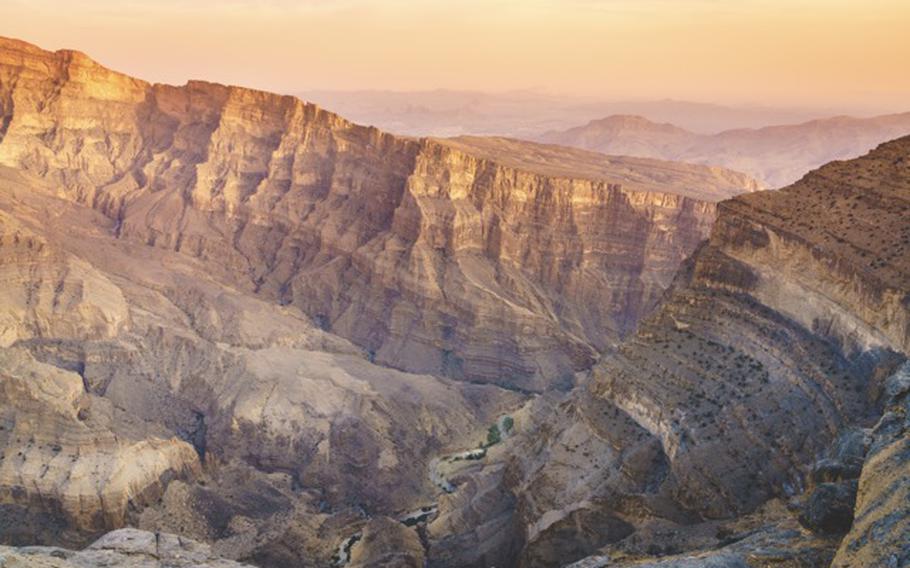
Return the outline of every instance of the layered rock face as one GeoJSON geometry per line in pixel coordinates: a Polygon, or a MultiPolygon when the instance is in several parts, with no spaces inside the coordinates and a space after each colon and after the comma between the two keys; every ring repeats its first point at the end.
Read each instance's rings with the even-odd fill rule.
{"type": "Polygon", "coordinates": [[[723,203],[709,245],[698,253],[687,282],[678,285],[660,311],[596,373],[595,393],[610,400],[659,438],[676,469],[690,506],[707,515],[726,515],[750,508],[783,488],[793,493],[802,485],[797,466],[809,462],[845,424],[869,422],[875,413],[873,405],[882,375],[910,350],[910,312],[907,308],[910,239],[907,139],[901,139],[855,161],[830,164],[783,191],[752,194],[723,203]],[[736,459],[743,447],[749,447],[755,461],[736,459]]]}
{"type": "Polygon", "coordinates": [[[709,244],[696,255],[692,268],[659,311],[615,356],[596,370],[594,393],[610,400],[660,440],[681,485],[681,500],[704,515],[723,515],[750,509],[776,491],[795,492],[802,484],[798,466],[809,462],[845,424],[870,425],[882,379],[910,350],[910,311],[907,303],[910,290],[910,173],[910,138],[886,144],[861,159],[827,165],[784,190],[743,196],[722,204],[709,244]],[[751,460],[736,457],[748,447],[751,460]]]}
{"type": "Polygon", "coordinates": [[[906,360],[910,345],[910,139],[897,140],[860,159],[828,165],[782,191],[753,193],[714,205],[724,195],[756,187],[750,179],[724,170],[595,155],[502,139],[409,140],[360,127],[292,98],[202,83],[178,87],[152,85],[113,73],[75,52],[48,53],[20,42],[2,41],[0,59],[0,543],[84,545],[105,531],[129,524],[151,532],[113,533],[84,552],[0,549],[15,562],[106,563],[133,561],[219,563],[219,556],[269,566],[537,566],[647,563],[671,566],[809,565],[904,562],[906,526],[906,360]],[[553,390],[599,359],[584,384],[566,394],[553,390]],[[206,550],[165,533],[176,533],[212,544],[206,550]],[[514,390],[548,390],[533,398],[514,390]]]}
{"type": "Polygon", "coordinates": [[[128,506],[142,507],[162,496],[169,479],[200,472],[198,457],[192,446],[170,433],[150,431],[138,432],[128,424],[130,419],[108,401],[91,395],[85,390],[80,375],[37,362],[28,352],[16,349],[0,352],[1,377],[0,394],[5,403],[0,411],[2,459],[0,466],[0,509],[3,513],[0,531],[4,542],[29,542],[37,535],[60,542],[69,540],[68,529],[89,533],[125,524],[128,506]]]}
{"type": "Polygon", "coordinates": [[[831,566],[841,568],[856,566],[898,566],[910,564],[910,509],[907,505],[910,491],[910,363],[905,363],[900,370],[887,380],[884,388],[885,412],[870,434],[872,438],[859,480],[857,500],[852,527],[841,543],[831,566]]]}
{"type": "Polygon", "coordinates": [[[4,39],[0,45],[0,163],[30,172],[50,182],[60,196],[92,206],[116,222],[115,235],[223,263],[237,284],[270,300],[299,307],[322,326],[368,350],[375,361],[402,369],[538,390],[567,380],[572,373],[590,366],[597,354],[632,329],[669,284],[677,265],[707,233],[716,211],[712,201],[758,187],[751,178],[725,170],[637,159],[606,159],[595,154],[546,155],[541,147],[512,143],[507,152],[475,143],[397,138],[353,123],[294,98],[199,82],[180,87],[153,85],[109,71],[76,51],[50,53],[20,42],[4,39]],[[552,164],[571,161],[573,167],[554,171],[552,164]]]}
{"type": "MultiPolygon", "coordinates": [[[[910,137],[884,144],[863,158],[829,164],[786,189],[745,195],[722,203],[710,240],[685,265],[656,313],[645,319],[636,333],[594,367],[591,380],[561,401],[533,404],[530,433],[512,442],[513,450],[497,467],[489,463],[464,487],[481,488],[487,479],[500,478],[503,485],[486,494],[485,520],[498,519],[496,538],[516,549],[522,566],[547,566],[595,555],[579,567],[616,565],[687,550],[710,550],[646,565],[675,566],[761,566],[772,557],[795,565],[828,566],[854,514],[852,501],[859,486],[854,525],[837,554],[836,565],[901,565],[905,556],[907,506],[901,496],[908,473],[902,454],[908,434],[903,419],[907,372],[898,370],[910,350],[910,137]],[[503,508],[514,511],[511,520],[503,520],[503,508]]],[[[440,518],[458,518],[464,506],[441,510],[440,518]]],[[[479,565],[500,564],[502,559],[470,557],[479,565]]],[[[469,542],[474,533],[462,531],[460,538],[469,542]]],[[[440,548],[457,537],[440,538],[440,548]]]]}
{"type": "Polygon", "coordinates": [[[7,544],[58,544],[81,546],[104,531],[128,525],[186,535],[212,543],[216,553],[233,558],[253,558],[265,565],[328,565],[336,543],[372,515],[395,513],[433,500],[436,489],[426,472],[436,453],[474,441],[498,415],[522,400],[510,391],[400,372],[372,364],[367,352],[321,329],[297,308],[263,301],[220,280],[225,267],[176,252],[113,238],[114,222],[97,212],[53,195],[54,186],[16,171],[0,168],[0,223],[4,310],[0,370],[0,542],[7,544]],[[284,539],[294,539],[288,552],[280,551],[284,539]]]}

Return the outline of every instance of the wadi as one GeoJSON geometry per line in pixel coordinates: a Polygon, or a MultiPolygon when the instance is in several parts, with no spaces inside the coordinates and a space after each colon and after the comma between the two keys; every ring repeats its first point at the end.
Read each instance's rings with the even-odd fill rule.
{"type": "Polygon", "coordinates": [[[417,137],[389,134],[293,96],[196,80],[177,86],[133,78],[70,48],[50,51],[18,39],[0,39],[0,566],[519,567],[910,567],[910,124],[903,115],[853,145],[838,162],[806,166],[832,150],[819,135],[798,154],[784,150],[743,158],[739,147],[776,133],[759,130],[709,136],[628,119],[603,142],[580,130],[544,135],[537,142],[497,136],[417,137]],[[625,151],[644,139],[629,133],[630,124],[647,132],[646,151],[625,151]]]}

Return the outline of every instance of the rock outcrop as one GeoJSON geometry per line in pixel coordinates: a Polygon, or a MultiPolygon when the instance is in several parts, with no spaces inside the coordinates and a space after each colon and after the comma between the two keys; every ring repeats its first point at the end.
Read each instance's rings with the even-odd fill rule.
{"type": "MultiPolygon", "coordinates": [[[[561,401],[534,401],[527,435],[517,438],[499,464],[489,463],[462,486],[479,498],[487,479],[501,479],[501,485],[484,496],[486,512],[471,527],[497,520],[496,539],[516,549],[521,566],[548,566],[599,554],[604,558],[590,565],[614,565],[692,550],[714,550],[713,555],[680,557],[667,566],[762,565],[756,558],[781,546],[791,553],[809,545],[815,566],[829,563],[845,530],[850,530],[838,554],[837,566],[903,562],[907,507],[900,500],[908,471],[901,457],[906,440],[901,380],[891,378],[910,352],[910,137],[888,142],[862,158],[829,164],[784,190],[747,194],[722,203],[710,240],[685,264],[657,311],[642,322],[637,332],[593,368],[591,379],[561,401]],[[718,524],[752,515],[776,499],[788,506],[761,523],[764,536],[727,549],[718,524]],[[880,419],[883,393],[890,408],[880,419]]],[[[477,537],[469,530],[449,530],[438,545],[477,537]]],[[[469,504],[441,508],[439,519],[459,519],[469,504]]],[[[481,564],[498,565],[503,560],[486,558],[481,564]]]]}
{"type": "Polygon", "coordinates": [[[51,183],[60,196],[94,207],[116,222],[116,236],[223,263],[239,285],[269,300],[297,306],[327,329],[368,350],[377,362],[413,372],[425,372],[537,391],[564,382],[636,325],[668,285],[677,266],[707,234],[715,213],[713,201],[758,187],[749,177],[721,169],[567,151],[563,158],[544,148],[514,143],[507,152],[516,159],[503,161],[475,142],[398,138],[345,120],[295,98],[201,82],[181,86],[153,85],[108,70],[77,51],[46,52],[23,42],[3,39],[0,45],[0,164],[27,171],[51,183]],[[571,161],[574,166],[554,171],[552,164],[571,161]]]}
{"type": "Polygon", "coordinates": [[[613,154],[645,157],[722,166],[748,173],[769,187],[779,187],[795,182],[806,172],[833,160],[857,157],[881,143],[910,133],[910,112],[865,118],[840,116],[813,120],[805,123],[727,130],[713,134],[700,134],[670,124],[653,122],[640,116],[628,115],[615,115],[592,121],[585,125],[562,131],[549,132],[538,137],[539,141],[613,154]]]}
{"type": "Polygon", "coordinates": [[[48,568],[98,568],[111,566],[143,568],[165,566],[169,568],[240,568],[251,566],[220,558],[213,554],[208,546],[173,534],[142,531],[131,529],[120,529],[106,534],[83,550],[75,551],[52,547],[29,547],[13,548],[0,546],[0,566],[48,568]]]}
{"type": "MultiPolygon", "coordinates": [[[[291,563],[327,564],[336,542],[365,515],[393,514],[432,499],[436,488],[426,475],[432,457],[451,446],[457,448],[480,436],[497,415],[522,401],[522,396],[490,386],[457,383],[431,376],[410,374],[374,365],[365,351],[319,328],[297,308],[266,301],[230,286],[223,266],[166,249],[113,238],[114,222],[96,211],[53,195],[53,187],[27,174],[0,168],[0,249],[6,306],[0,362],[0,537],[3,544],[60,544],[80,547],[99,534],[128,524],[209,541],[220,556],[265,559],[285,536],[300,531],[309,547],[295,546],[291,563]]],[[[273,565],[287,565],[284,556],[273,565]]]]}
{"type": "Polygon", "coordinates": [[[885,413],[871,432],[872,442],[860,475],[857,501],[851,530],[843,539],[831,567],[844,568],[855,566],[904,566],[910,564],[910,470],[910,363],[906,363],[884,384],[885,413]]]}
{"type": "Polygon", "coordinates": [[[783,563],[808,565],[904,562],[906,555],[906,363],[910,338],[910,137],[893,141],[862,158],[829,164],[784,190],[717,199],[756,188],[748,177],[721,169],[597,155],[502,139],[412,140],[361,127],[293,98],[199,82],[180,87],[152,85],[105,69],[77,51],[50,53],[20,42],[0,40],[0,456],[0,543],[82,546],[109,530],[129,524],[151,532],[114,532],[83,551],[0,549],[12,562],[213,564],[225,558],[265,565],[553,566],[566,563],[707,566],[783,563]],[[582,385],[565,394],[552,387],[572,385],[591,365],[582,385]],[[183,536],[211,544],[208,550],[182,540],[183,536]]]}
{"type": "Polygon", "coordinates": [[[166,432],[131,433],[127,418],[107,401],[90,395],[84,388],[82,379],[78,374],[36,361],[28,352],[14,349],[0,351],[0,423],[0,510],[3,514],[0,523],[0,539],[4,542],[28,541],[36,538],[67,542],[69,529],[89,533],[125,524],[128,507],[142,507],[155,501],[163,492],[170,479],[199,473],[198,457],[192,446],[166,432]]]}

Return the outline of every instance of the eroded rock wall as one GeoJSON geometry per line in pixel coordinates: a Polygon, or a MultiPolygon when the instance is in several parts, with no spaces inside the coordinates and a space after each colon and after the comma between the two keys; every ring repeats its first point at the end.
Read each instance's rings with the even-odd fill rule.
{"type": "Polygon", "coordinates": [[[99,209],[116,222],[115,235],[225,264],[239,284],[273,301],[296,304],[323,326],[369,350],[377,362],[412,371],[427,372],[533,390],[570,382],[571,373],[591,366],[597,354],[631,331],[666,288],[677,266],[707,234],[715,214],[714,199],[756,189],[753,179],[721,169],[591,155],[565,157],[578,167],[554,171],[553,149],[499,140],[492,149],[487,144],[399,138],[358,125],[295,98],[201,82],[178,87],[149,84],[106,69],[79,52],[50,53],[21,42],[3,39],[0,45],[0,164],[25,170],[50,182],[59,195],[99,209]]]}
{"type": "MultiPolygon", "coordinates": [[[[794,562],[829,563],[851,518],[845,511],[859,471],[837,483],[826,483],[824,457],[850,431],[876,440],[863,468],[853,530],[837,554],[841,565],[902,558],[903,548],[896,543],[906,532],[906,506],[898,504],[907,471],[900,457],[906,434],[900,403],[892,402],[882,418],[882,403],[896,397],[892,376],[910,352],[910,137],[884,144],[863,158],[829,164],[786,189],[744,195],[722,203],[710,239],[684,264],[658,309],[643,321],[636,332],[594,367],[589,381],[558,404],[535,404],[527,434],[513,442],[499,494],[486,494],[486,500],[501,504],[514,500],[512,523],[500,520],[497,538],[521,549],[516,556],[523,566],[549,566],[556,555],[564,561],[592,556],[591,565],[609,565],[699,549],[717,549],[709,554],[668,559],[666,565],[711,565],[724,559],[753,566],[746,559],[778,554],[774,541],[786,535],[783,556],[794,562]],[[731,519],[757,518],[751,533],[766,535],[729,548],[731,519]],[[824,523],[801,528],[796,518],[805,509],[824,523]],[[783,502],[772,515],[767,507],[783,502]],[[835,492],[826,504],[825,490],[835,492]]],[[[483,480],[501,475],[491,465],[466,487],[483,487],[483,480]]],[[[461,510],[443,512],[441,518],[458,519],[461,510]]],[[[440,539],[442,546],[457,539],[450,535],[440,539]]]]}

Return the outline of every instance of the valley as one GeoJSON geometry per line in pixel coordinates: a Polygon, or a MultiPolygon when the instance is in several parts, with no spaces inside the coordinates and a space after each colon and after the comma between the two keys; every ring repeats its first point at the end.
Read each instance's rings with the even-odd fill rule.
{"type": "MultiPolygon", "coordinates": [[[[92,566],[535,567],[900,566],[910,562],[907,453],[910,377],[910,136],[897,137],[854,159],[805,166],[834,150],[794,158],[777,173],[733,160],[756,177],[691,157],[630,157],[499,137],[411,138],[356,124],[298,98],[199,81],[177,86],[146,82],[108,69],[77,50],[48,51],[19,40],[0,40],[0,566],[92,566]],[[782,189],[761,191],[769,179],[795,181],[782,189]]],[[[667,149],[689,135],[661,127],[667,149]]],[[[703,160],[714,164],[724,151],[712,148],[703,160]]],[[[858,136],[848,155],[872,139],[858,136]]]]}

